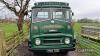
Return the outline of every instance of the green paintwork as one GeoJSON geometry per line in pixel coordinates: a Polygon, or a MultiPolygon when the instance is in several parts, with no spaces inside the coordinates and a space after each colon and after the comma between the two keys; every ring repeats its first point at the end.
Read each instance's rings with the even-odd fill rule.
{"type": "Polygon", "coordinates": [[[54,19],[55,23],[53,24],[50,22],[53,20],[48,20],[46,21],[34,23],[32,23],[32,26],[37,26],[39,28],[36,30],[32,31],[32,35],[33,34],[37,33],[35,34],[41,34],[48,33],[51,28],[44,29],[43,27],[46,26],[55,25],[55,27],[52,27],[59,32],[67,34],[72,34],[72,28],[67,22],[55,20],[54,19]],[[56,25],[61,25],[63,27],[61,28],[57,28],[59,29],[55,28],[58,26],[56,25]],[[71,28],[69,30],[68,28],[68,24],[71,28]],[[38,31],[38,29],[39,29],[39,30],[38,31]]]}
{"type": "MultiPolygon", "coordinates": [[[[72,25],[71,27],[71,23],[70,23],[72,18],[71,17],[72,17],[71,15],[69,20],[70,21],[67,21],[63,19],[62,20],[50,19],[38,22],[32,22],[33,17],[32,19],[31,17],[31,22],[30,33],[31,47],[33,49],[55,49],[53,48],[57,49],[55,48],[59,49],[63,49],[63,48],[67,49],[74,48],[73,44],[74,45],[75,44],[74,39],[74,33],[72,25]],[[63,43],[65,38],[70,38],[70,42],[71,40],[70,44],[49,44],[51,45],[47,44],[49,45],[43,45],[42,42],[39,46],[35,45],[35,42],[34,42],[36,38],[40,38],[41,40],[46,39],[63,39],[63,41],[62,41],[63,43]],[[51,23],[51,21],[54,21],[54,23],[51,23]],[[51,30],[56,30],[54,32],[51,30]]],[[[35,3],[35,7],[34,5],[33,9],[41,7],[44,8],[48,7],[51,8],[57,8],[57,5],[60,9],[61,8],[67,7],[65,9],[69,9],[69,11],[71,11],[68,7],[69,7],[68,4],[64,3],[60,2],[62,3],[58,2],[41,2],[39,3],[35,3]]]]}

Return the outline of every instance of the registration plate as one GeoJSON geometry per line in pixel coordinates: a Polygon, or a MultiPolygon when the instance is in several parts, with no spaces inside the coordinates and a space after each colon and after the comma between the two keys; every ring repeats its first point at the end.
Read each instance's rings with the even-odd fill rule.
{"type": "Polygon", "coordinates": [[[58,49],[48,49],[47,52],[50,53],[56,52],[60,52],[60,50],[58,49]]]}

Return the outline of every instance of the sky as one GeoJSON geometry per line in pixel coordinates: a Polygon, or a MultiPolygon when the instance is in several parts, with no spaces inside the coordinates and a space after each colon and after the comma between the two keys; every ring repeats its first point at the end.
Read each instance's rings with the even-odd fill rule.
{"type": "MultiPolygon", "coordinates": [[[[74,18],[78,19],[83,18],[92,18],[99,19],[100,21],[100,0],[33,0],[35,1],[31,0],[30,5],[30,7],[33,6],[34,2],[39,2],[43,1],[41,2],[48,1],[52,1],[65,2],[69,3],[69,4],[71,8],[74,13],[73,19],[74,18]]],[[[11,16],[10,15],[12,15],[13,13],[14,12],[11,13],[7,11],[9,10],[6,9],[2,10],[6,13],[3,13],[1,10],[0,12],[0,16],[2,16],[9,15],[10,18],[11,16]],[[6,12],[4,11],[6,10],[6,12]]],[[[2,5],[2,4],[1,3],[1,5],[2,5]]]]}

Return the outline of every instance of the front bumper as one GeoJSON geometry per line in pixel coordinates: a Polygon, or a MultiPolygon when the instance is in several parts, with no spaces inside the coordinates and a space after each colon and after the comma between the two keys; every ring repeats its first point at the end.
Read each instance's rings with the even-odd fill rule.
{"type": "Polygon", "coordinates": [[[58,49],[60,53],[61,52],[72,51],[76,50],[75,49],[74,46],[75,48],[75,44],[71,45],[57,45],[45,46],[38,46],[30,47],[29,50],[36,52],[47,52],[47,50],[53,50],[58,49]]]}
{"type": "MultiPolygon", "coordinates": [[[[29,41],[29,50],[31,50],[35,52],[46,52],[48,50],[55,49],[59,49],[61,51],[59,52],[66,51],[74,51],[75,50],[74,46],[75,48],[75,40],[72,40],[70,44],[62,44],[48,45],[40,45],[38,46],[30,42],[32,41],[29,41]]],[[[34,38],[35,37],[36,38],[40,37],[38,38],[43,38],[47,36],[51,38],[58,37],[59,36],[60,37],[64,37],[69,36],[67,37],[73,37],[71,35],[61,34],[47,34],[43,35],[38,35],[40,36],[37,35],[33,37],[34,38]]],[[[70,38],[72,39],[74,38],[70,38]]]]}
{"type": "Polygon", "coordinates": [[[76,49],[74,48],[66,48],[54,49],[35,49],[29,48],[29,50],[35,52],[36,53],[40,52],[38,53],[45,53],[43,52],[48,53],[54,53],[55,51],[54,50],[60,50],[56,52],[59,52],[64,53],[68,51],[74,51],[76,49]],[[52,52],[48,52],[48,50],[53,50],[52,52]]]}

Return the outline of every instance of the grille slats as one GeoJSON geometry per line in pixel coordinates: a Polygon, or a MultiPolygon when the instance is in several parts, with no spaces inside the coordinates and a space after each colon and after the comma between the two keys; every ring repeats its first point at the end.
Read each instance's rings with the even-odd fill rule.
{"type": "Polygon", "coordinates": [[[62,40],[63,42],[63,39],[59,38],[49,38],[47,39],[43,39],[43,45],[54,45],[63,44],[62,40]]]}

